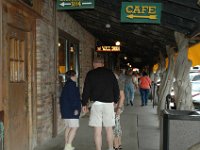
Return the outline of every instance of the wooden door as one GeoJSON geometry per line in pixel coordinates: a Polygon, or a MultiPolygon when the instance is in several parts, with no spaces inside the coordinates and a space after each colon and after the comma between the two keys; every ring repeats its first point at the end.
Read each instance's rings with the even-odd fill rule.
{"type": "Polygon", "coordinates": [[[9,92],[8,103],[9,115],[8,113],[9,119],[8,117],[9,123],[8,129],[9,143],[9,149],[12,150],[28,150],[29,148],[29,139],[28,118],[28,95],[27,68],[28,41],[28,33],[22,30],[12,27],[8,27],[9,29],[7,34],[8,60],[7,70],[9,74],[8,83],[8,90],[9,92]]]}

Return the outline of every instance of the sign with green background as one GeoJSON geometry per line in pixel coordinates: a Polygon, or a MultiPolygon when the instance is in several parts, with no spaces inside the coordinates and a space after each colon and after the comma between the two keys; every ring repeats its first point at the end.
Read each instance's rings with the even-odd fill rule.
{"type": "Polygon", "coordinates": [[[68,10],[83,9],[93,9],[94,7],[94,0],[57,0],[57,4],[56,4],[57,6],[57,10],[68,10]]]}
{"type": "Polygon", "coordinates": [[[122,2],[121,13],[121,22],[134,23],[149,23],[160,24],[161,14],[161,3],[148,3],[130,2],[122,2]]]}

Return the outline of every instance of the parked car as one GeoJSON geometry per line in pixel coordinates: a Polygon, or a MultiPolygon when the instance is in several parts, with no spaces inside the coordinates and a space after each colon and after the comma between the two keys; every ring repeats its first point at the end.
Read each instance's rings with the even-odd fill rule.
{"type": "Polygon", "coordinates": [[[198,81],[191,81],[192,89],[192,101],[194,105],[195,109],[200,109],[200,80],[198,81]]]}
{"type": "Polygon", "coordinates": [[[190,77],[190,81],[198,81],[199,80],[200,82],[200,72],[196,73],[198,72],[190,72],[189,77],[190,77]]]}
{"type": "Polygon", "coordinates": [[[200,72],[200,65],[196,65],[198,66],[191,67],[190,70],[191,73],[195,73],[200,72]]]}
{"type": "MultiPolygon", "coordinates": [[[[194,105],[195,109],[199,109],[200,111],[200,72],[192,72],[189,74],[191,83],[192,90],[191,88],[192,96],[192,101],[194,105]]],[[[173,110],[174,106],[175,108],[176,106],[174,98],[174,89],[172,86],[170,93],[166,98],[169,99],[169,105],[173,110]]],[[[160,85],[160,81],[158,81],[157,83],[158,89],[160,85]]]]}

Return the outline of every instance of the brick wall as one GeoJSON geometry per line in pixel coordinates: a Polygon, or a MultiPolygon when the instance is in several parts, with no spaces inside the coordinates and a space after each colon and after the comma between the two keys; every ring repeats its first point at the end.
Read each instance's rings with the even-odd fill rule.
{"type": "Polygon", "coordinates": [[[92,48],[94,51],[95,43],[95,39],[93,35],[92,35],[83,28],[82,28],[80,24],[79,24],[64,11],[59,12],[58,10],[57,15],[57,24],[58,28],[59,28],[77,39],[80,41],[80,46],[79,44],[80,50],[80,56],[79,54],[80,62],[80,76],[81,90],[82,88],[82,84],[84,81],[86,73],[91,69],[92,65],[92,48]]]}
{"type": "Polygon", "coordinates": [[[53,27],[50,25],[41,20],[37,20],[36,23],[36,62],[37,94],[37,138],[38,144],[52,137],[52,94],[56,93],[55,92],[54,90],[55,82],[55,65],[54,42],[54,38],[53,27]]]}
{"type": "MultiPolygon", "coordinates": [[[[58,131],[59,132],[63,131],[64,127],[63,123],[60,116],[59,105],[59,85],[55,90],[55,85],[58,84],[58,68],[56,67],[58,58],[56,58],[58,53],[55,49],[55,41],[58,41],[57,37],[54,33],[53,13],[52,8],[53,10],[53,4],[51,0],[43,0],[42,2],[43,4],[41,10],[41,14],[43,17],[43,19],[38,19],[36,22],[36,67],[37,89],[37,105],[36,111],[37,119],[36,128],[37,144],[39,145],[52,138],[52,131],[53,127],[52,122],[53,117],[52,94],[57,94],[57,101],[58,131]]],[[[80,51],[79,57],[80,61],[80,89],[82,92],[82,87],[85,77],[86,73],[92,68],[92,55],[95,45],[95,38],[78,24],[75,20],[68,15],[65,11],[60,11],[62,12],[57,12],[57,32],[58,28],[69,34],[80,41],[79,45],[80,51]]]]}

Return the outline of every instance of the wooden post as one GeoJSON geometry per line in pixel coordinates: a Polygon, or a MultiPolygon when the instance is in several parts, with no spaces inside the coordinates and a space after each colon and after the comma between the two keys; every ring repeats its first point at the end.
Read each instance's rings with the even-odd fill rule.
{"type": "Polygon", "coordinates": [[[189,59],[188,61],[188,46],[189,40],[181,33],[175,32],[175,37],[178,48],[178,55],[176,59],[175,72],[175,80],[174,87],[175,97],[177,108],[177,109],[182,110],[190,110],[193,108],[191,92],[191,85],[189,77],[189,73],[192,63],[189,59]]]}
{"type": "Polygon", "coordinates": [[[189,150],[199,150],[200,148],[200,142],[198,143],[197,143],[188,149],[189,150]]]}
{"type": "Polygon", "coordinates": [[[161,111],[165,109],[166,97],[169,93],[170,95],[172,84],[173,84],[174,68],[175,64],[173,63],[175,62],[174,59],[174,48],[169,46],[166,46],[167,53],[168,57],[168,66],[167,70],[163,73],[162,82],[160,86],[159,95],[160,100],[159,103],[159,110],[161,111]]]}
{"type": "Polygon", "coordinates": [[[57,60],[58,53],[58,49],[57,45],[58,41],[57,23],[56,19],[57,21],[56,14],[57,16],[56,9],[56,4],[54,1],[53,6],[53,13],[54,29],[53,33],[54,32],[55,37],[54,42],[55,40],[54,47],[54,80],[55,78],[54,83],[54,87],[52,93],[53,93],[52,96],[52,102],[53,114],[52,118],[53,117],[52,121],[53,125],[52,130],[52,137],[56,137],[58,133],[58,103],[57,98],[58,92],[60,92],[58,87],[57,89],[57,87],[59,83],[58,74],[58,58],[57,60]]]}

